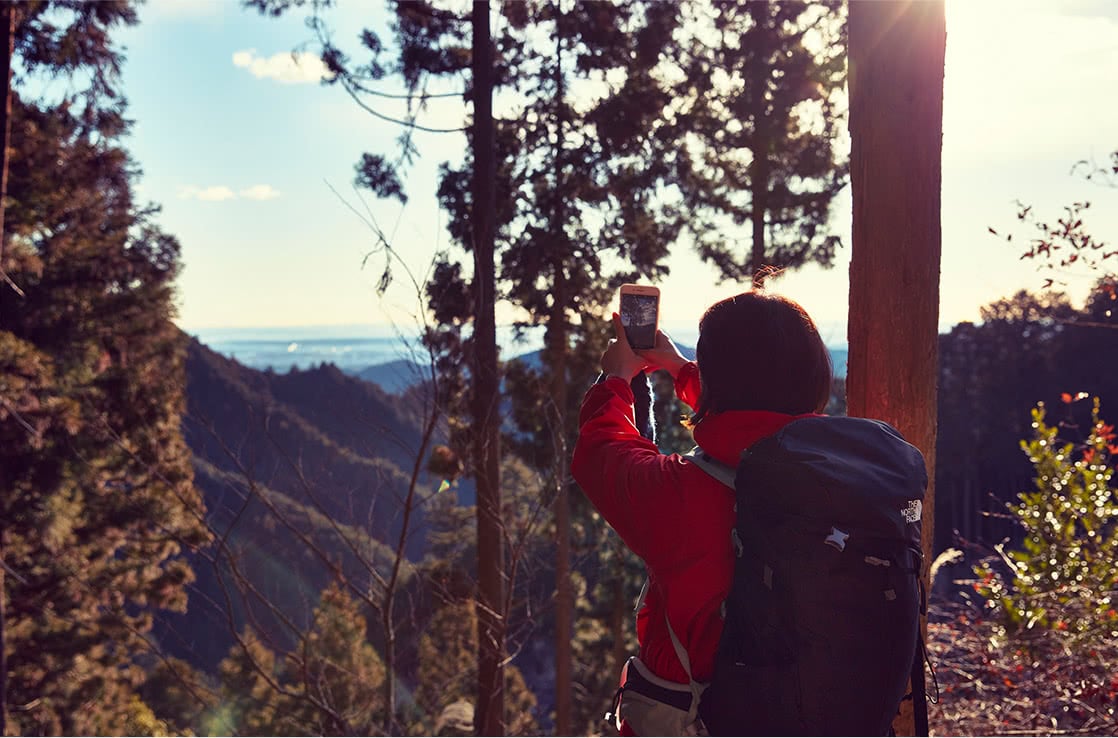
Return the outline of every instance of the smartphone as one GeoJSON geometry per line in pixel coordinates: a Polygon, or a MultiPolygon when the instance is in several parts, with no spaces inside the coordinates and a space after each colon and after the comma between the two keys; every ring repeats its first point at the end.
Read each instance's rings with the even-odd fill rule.
{"type": "Polygon", "coordinates": [[[659,287],[645,285],[625,284],[620,287],[620,317],[630,346],[636,350],[649,349],[654,347],[658,328],[660,293],[659,287]]]}

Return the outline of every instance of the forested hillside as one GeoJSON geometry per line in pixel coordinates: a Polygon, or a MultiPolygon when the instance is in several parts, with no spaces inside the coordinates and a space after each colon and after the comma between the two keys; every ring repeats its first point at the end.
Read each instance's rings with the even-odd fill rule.
{"type": "MultiPolygon", "coordinates": [[[[268,487],[345,525],[359,525],[378,540],[395,540],[402,530],[402,506],[423,435],[421,394],[430,390],[417,385],[408,396],[390,396],[377,386],[346,375],[332,365],[281,374],[251,370],[191,340],[186,360],[187,404],[184,435],[196,458],[216,469],[268,487]]],[[[414,560],[422,554],[424,530],[421,516],[412,520],[405,552],[414,560]]],[[[431,493],[425,478],[424,492],[431,493]]]]}

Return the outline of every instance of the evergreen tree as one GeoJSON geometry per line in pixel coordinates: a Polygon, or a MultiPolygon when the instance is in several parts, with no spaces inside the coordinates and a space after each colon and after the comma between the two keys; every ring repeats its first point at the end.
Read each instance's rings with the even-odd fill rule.
{"type": "Polygon", "coordinates": [[[212,713],[219,700],[219,694],[212,684],[209,675],[197,670],[189,663],[178,658],[166,657],[147,668],[147,676],[140,689],[139,697],[168,729],[172,733],[180,735],[207,735],[212,713]]]}
{"type": "Polygon", "coordinates": [[[0,410],[4,439],[0,454],[0,532],[4,565],[4,646],[8,655],[7,715],[17,733],[118,734],[144,713],[135,691],[144,678],[137,658],[152,646],[147,634],[158,609],[184,610],[191,571],[182,556],[206,540],[200,500],[192,485],[190,455],[181,437],[183,345],[173,322],[173,282],[178,268],[179,244],[154,223],[155,208],[135,202],[132,189],[138,171],[119,142],[127,127],[115,85],[121,57],[108,41],[112,26],[137,20],[131,2],[20,4],[15,49],[24,73],[72,74],[91,83],[61,100],[39,101],[15,97],[12,114],[12,151],[4,227],[3,269],[17,289],[0,289],[0,410]]]}
{"type": "Polygon", "coordinates": [[[279,687],[276,655],[250,629],[246,629],[218,667],[221,686],[221,701],[211,721],[209,734],[256,736],[297,734],[297,725],[286,720],[289,704],[279,687]]]}
{"type": "Polygon", "coordinates": [[[383,732],[387,717],[383,698],[384,664],[368,640],[360,603],[352,598],[341,585],[334,581],[323,593],[308,628],[291,651],[278,656],[250,630],[244,632],[220,666],[222,701],[209,727],[213,732],[241,735],[371,735],[383,732]]]}
{"type": "MultiPolygon", "coordinates": [[[[477,668],[477,602],[471,598],[447,602],[435,613],[420,639],[418,683],[415,699],[422,716],[420,724],[413,727],[416,734],[436,735],[444,725],[439,721],[447,707],[461,702],[472,704],[476,698],[477,668]]],[[[510,666],[505,669],[505,724],[509,735],[532,735],[538,730],[534,714],[536,699],[525,683],[518,668],[510,666]]]]}
{"type": "Polygon", "coordinates": [[[312,699],[297,701],[284,718],[297,724],[299,734],[324,735],[369,735],[380,731],[385,724],[386,715],[382,687],[386,677],[383,661],[366,638],[366,620],[361,614],[361,604],[350,596],[343,587],[334,582],[323,593],[306,637],[298,649],[287,656],[284,668],[288,681],[296,685],[301,693],[312,699]],[[329,711],[319,708],[319,704],[329,707],[329,711]]]}
{"type": "Polygon", "coordinates": [[[832,202],[847,180],[847,163],[839,148],[840,101],[846,79],[845,37],[841,3],[773,2],[691,3],[681,65],[681,77],[676,88],[679,183],[700,257],[716,266],[723,280],[758,280],[764,267],[797,268],[810,262],[830,266],[841,243],[828,224],[832,202]]]}
{"type": "MultiPolygon", "coordinates": [[[[663,260],[680,229],[678,218],[654,196],[666,188],[669,171],[662,166],[661,110],[669,100],[655,73],[677,18],[672,4],[583,2],[574,4],[531,2],[506,4],[504,33],[497,39],[498,80],[522,102],[497,116],[498,249],[502,257],[498,278],[502,296],[521,310],[521,327],[543,326],[545,346],[540,367],[515,366],[506,378],[520,432],[514,447],[531,463],[550,474],[555,503],[556,566],[557,724],[560,733],[569,733],[572,620],[569,476],[566,472],[579,393],[567,389],[585,383],[605,341],[598,321],[583,319],[603,314],[620,282],[663,275],[663,260]],[[604,90],[587,104],[585,92],[597,85],[604,90]]],[[[457,243],[468,253],[474,240],[467,183],[472,159],[469,150],[460,169],[444,165],[439,199],[450,214],[449,230],[457,243]]],[[[449,253],[441,266],[443,275],[461,272],[449,253]]]]}

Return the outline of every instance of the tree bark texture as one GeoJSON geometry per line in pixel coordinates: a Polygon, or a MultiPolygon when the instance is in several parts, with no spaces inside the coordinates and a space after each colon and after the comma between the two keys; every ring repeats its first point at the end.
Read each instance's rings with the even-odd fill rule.
{"type": "Polygon", "coordinates": [[[492,100],[493,75],[489,0],[474,1],[472,9],[472,60],[474,119],[474,171],[473,234],[475,316],[474,320],[473,413],[475,474],[477,492],[478,620],[478,702],[474,721],[478,735],[495,736],[504,735],[505,587],[504,542],[501,515],[499,457],[499,408],[498,359],[495,325],[494,211],[496,170],[492,100]]]}
{"type": "Polygon", "coordinates": [[[5,208],[8,185],[9,161],[11,130],[12,94],[11,88],[12,66],[17,17],[14,3],[7,2],[0,5],[0,45],[4,50],[3,60],[0,64],[0,75],[3,79],[4,89],[4,101],[2,109],[3,118],[0,122],[3,146],[0,152],[0,273],[3,272],[4,241],[3,241],[5,208]]]}
{"type": "MultiPolygon", "coordinates": [[[[566,369],[566,353],[558,355],[552,401],[555,411],[552,420],[556,442],[555,484],[556,494],[554,509],[556,532],[556,600],[555,604],[556,648],[556,736],[572,735],[571,722],[573,701],[572,696],[572,646],[574,611],[574,598],[570,570],[570,516],[569,475],[564,407],[567,400],[566,369]]],[[[562,340],[566,343],[567,333],[562,329],[562,340]]]]}
{"type": "MultiPolygon", "coordinates": [[[[556,735],[571,735],[573,662],[571,641],[573,633],[574,600],[570,574],[570,528],[569,465],[566,422],[567,394],[567,364],[569,345],[566,315],[567,285],[565,266],[558,251],[553,269],[552,309],[546,335],[552,372],[551,423],[554,442],[554,482],[556,486],[554,513],[556,532],[555,658],[556,662],[556,735]]],[[[556,92],[556,133],[554,167],[556,193],[563,192],[564,99],[565,89],[562,64],[563,36],[562,5],[557,3],[555,76],[556,92]]],[[[558,196],[554,198],[552,230],[557,242],[563,239],[564,218],[563,198],[558,196]]]]}
{"type": "MultiPolygon", "coordinates": [[[[750,82],[753,86],[753,117],[754,139],[750,169],[752,251],[750,261],[750,271],[754,288],[762,288],[764,283],[761,273],[767,264],[766,223],[768,205],[769,177],[768,145],[769,137],[766,127],[768,116],[766,97],[769,76],[768,59],[755,58],[752,65],[750,82]]],[[[762,7],[761,11],[751,14],[757,24],[769,24],[768,8],[762,7]]]]}
{"type": "MultiPolygon", "coordinates": [[[[849,9],[849,68],[853,236],[849,300],[847,398],[849,415],[878,418],[893,425],[924,454],[930,478],[922,519],[925,585],[932,556],[933,528],[941,229],[940,218],[943,88],[946,30],[943,0],[851,3],[849,9]]],[[[898,735],[914,735],[912,704],[906,701],[894,727],[898,735]]]]}
{"type": "MultiPolygon", "coordinates": [[[[12,103],[11,74],[16,22],[14,3],[4,3],[0,8],[0,40],[4,53],[0,74],[4,81],[4,102],[2,108],[2,149],[0,153],[0,290],[7,289],[7,279],[4,267],[4,221],[8,179],[12,103]]],[[[0,520],[0,736],[7,736],[6,727],[7,701],[6,697],[7,677],[5,623],[5,574],[3,566],[4,546],[4,524],[0,520]]]]}

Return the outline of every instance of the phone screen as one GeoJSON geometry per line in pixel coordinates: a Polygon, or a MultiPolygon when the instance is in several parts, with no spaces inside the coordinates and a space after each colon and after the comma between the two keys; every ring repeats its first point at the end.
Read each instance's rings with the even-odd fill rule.
{"type": "Polygon", "coordinates": [[[629,293],[623,293],[620,297],[620,316],[630,346],[635,349],[648,349],[654,347],[657,326],[658,296],[629,293]]]}

